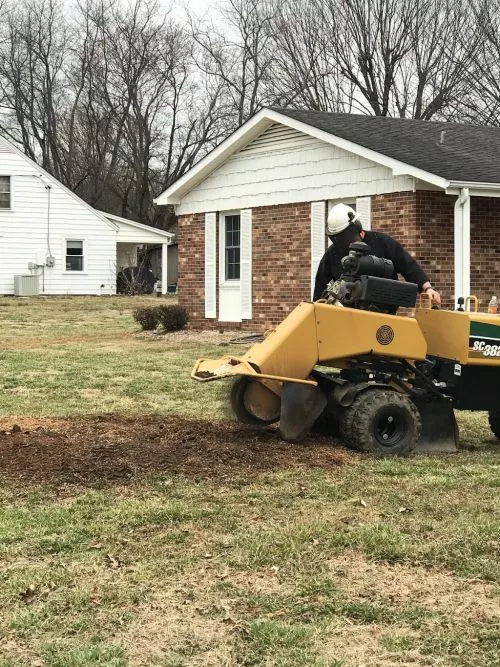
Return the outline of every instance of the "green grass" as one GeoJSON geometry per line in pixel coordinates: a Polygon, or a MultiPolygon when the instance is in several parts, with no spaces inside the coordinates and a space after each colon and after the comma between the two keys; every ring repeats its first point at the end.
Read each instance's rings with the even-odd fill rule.
{"type": "Polygon", "coordinates": [[[200,356],[220,356],[232,352],[241,353],[241,346],[237,349],[177,340],[171,337],[142,334],[139,325],[132,319],[132,309],[144,305],[157,305],[166,301],[153,297],[90,297],[76,300],[68,298],[50,298],[18,300],[7,298],[0,299],[0,324],[2,331],[0,342],[0,415],[65,417],[85,414],[122,412],[127,414],[140,413],[168,414],[172,412],[189,415],[216,406],[216,415],[222,416],[226,413],[224,403],[225,383],[210,383],[200,393],[199,385],[191,380],[188,372],[200,356]]]}
{"type": "MultiPolygon", "coordinates": [[[[475,447],[452,456],[383,460],[357,456],[331,469],[290,466],[245,478],[239,475],[203,481],[165,473],[107,482],[101,489],[72,485],[34,484],[28,479],[3,479],[0,485],[0,667],[105,667],[224,665],[291,667],[357,667],[361,665],[427,665],[491,667],[499,666],[500,618],[500,450],[493,445],[484,415],[459,415],[463,440],[475,447]]],[[[179,414],[222,418],[225,412],[221,382],[199,386],[188,377],[191,365],[199,355],[225,355],[230,348],[179,339],[139,334],[130,311],[148,299],[104,298],[89,299],[0,300],[0,416],[70,416],[105,412],[179,414]]]]}

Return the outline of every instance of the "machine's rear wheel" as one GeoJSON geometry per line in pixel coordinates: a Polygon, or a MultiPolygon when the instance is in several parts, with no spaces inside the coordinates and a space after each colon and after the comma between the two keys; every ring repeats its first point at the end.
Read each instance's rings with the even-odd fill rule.
{"type": "Polygon", "coordinates": [[[357,396],[351,406],[345,409],[340,424],[341,435],[346,445],[358,450],[384,456],[407,456],[415,447],[420,437],[421,423],[419,411],[409,397],[391,390],[374,388],[366,390],[357,396]]]}
{"type": "Polygon", "coordinates": [[[231,390],[231,405],[234,412],[239,421],[250,424],[267,425],[278,421],[280,417],[280,398],[264,385],[260,382],[252,380],[245,376],[241,376],[234,381],[231,390]]]}
{"type": "Polygon", "coordinates": [[[500,441],[500,411],[489,411],[489,421],[490,427],[495,437],[500,441]]]}

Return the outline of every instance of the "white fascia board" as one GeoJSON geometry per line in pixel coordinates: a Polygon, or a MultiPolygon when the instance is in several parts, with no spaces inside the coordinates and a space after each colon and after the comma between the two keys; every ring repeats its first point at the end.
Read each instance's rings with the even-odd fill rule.
{"type": "Polygon", "coordinates": [[[122,225],[128,226],[140,229],[159,236],[165,237],[169,240],[175,235],[174,233],[152,227],[152,226],[147,225],[118,216],[100,211],[98,212],[115,224],[117,231],[119,230],[122,225]]]}
{"type": "Polygon", "coordinates": [[[171,205],[180,203],[182,196],[195,187],[226,161],[230,157],[244,147],[269,127],[274,121],[269,118],[270,110],[263,109],[233,133],[165,191],[152,201],[158,205],[171,205]]]}

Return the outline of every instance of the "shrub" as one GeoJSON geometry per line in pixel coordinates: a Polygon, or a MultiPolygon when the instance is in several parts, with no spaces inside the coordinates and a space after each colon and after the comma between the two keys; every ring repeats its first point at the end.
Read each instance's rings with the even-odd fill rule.
{"type": "Polygon", "coordinates": [[[159,322],[165,331],[176,331],[182,329],[188,321],[188,314],[185,308],[179,305],[170,305],[166,306],[162,306],[158,307],[159,315],[159,322]]]}
{"type": "Polygon", "coordinates": [[[133,315],[135,321],[141,325],[142,330],[152,330],[156,329],[160,321],[160,315],[158,307],[145,307],[134,310],[133,315]]]}

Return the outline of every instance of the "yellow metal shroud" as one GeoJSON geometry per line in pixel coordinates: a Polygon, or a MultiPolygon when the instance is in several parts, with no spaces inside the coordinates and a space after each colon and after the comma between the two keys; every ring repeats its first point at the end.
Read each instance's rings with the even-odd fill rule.
{"type": "Polygon", "coordinates": [[[201,359],[197,361],[191,376],[198,381],[208,381],[229,376],[244,375],[271,382],[266,383],[271,390],[279,393],[278,387],[274,386],[276,382],[289,381],[315,385],[315,381],[308,379],[314,366],[320,364],[343,368],[349,358],[371,355],[415,361],[425,359],[427,352],[427,344],[416,319],[347,308],[319,302],[303,302],[296,307],[288,317],[265,337],[264,341],[255,345],[242,357],[226,357],[216,360],[201,359]]]}
{"type": "Polygon", "coordinates": [[[500,366],[500,316],[474,312],[464,312],[441,310],[431,310],[427,308],[418,308],[416,312],[416,319],[427,342],[427,355],[453,360],[465,365],[477,365],[500,366]]]}
{"type": "Polygon", "coordinates": [[[332,305],[320,302],[302,302],[260,343],[254,345],[241,357],[229,356],[214,360],[199,359],[190,376],[199,381],[208,381],[230,376],[249,376],[262,381],[273,392],[279,394],[281,382],[295,382],[312,385],[318,384],[309,377],[316,364],[340,368],[346,367],[349,359],[370,356],[420,361],[430,356],[453,360],[464,365],[500,366],[500,316],[471,312],[461,312],[431,309],[427,306],[417,308],[415,317],[396,316],[332,305]]]}

